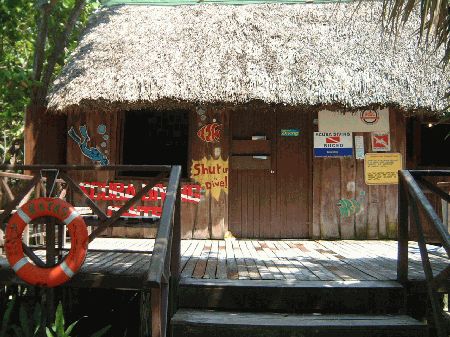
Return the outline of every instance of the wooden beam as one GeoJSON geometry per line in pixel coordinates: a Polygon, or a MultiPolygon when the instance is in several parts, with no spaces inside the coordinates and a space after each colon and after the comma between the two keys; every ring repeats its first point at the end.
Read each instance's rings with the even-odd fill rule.
{"type": "Polygon", "coordinates": [[[11,190],[7,182],[7,178],[5,177],[4,177],[0,179],[0,182],[1,186],[5,192],[8,200],[10,203],[13,199],[14,201],[14,195],[11,190]]]}
{"type": "Polygon", "coordinates": [[[398,247],[397,270],[397,279],[400,283],[405,284],[408,279],[408,257],[409,219],[408,196],[403,175],[399,175],[398,196],[398,247]]]}
{"type": "Polygon", "coordinates": [[[76,193],[80,194],[84,203],[89,207],[91,208],[93,212],[97,215],[100,220],[104,221],[108,218],[104,212],[85,194],[77,183],[68,175],[64,172],[60,172],[60,176],[68,183],[68,185],[72,187],[76,193]]]}
{"type": "Polygon", "coordinates": [[[13,200],[7,204],[5,208],[3,213],[0,216],[0,224],[2,228],[3,231],[5,231],[6,225],[5,226],[6,219],[10,216],[12,212],[19,204],[22,200],[31,190],[37,183],[40,179],[40,176],[35,176],[31,181],[27,183],[25,187],[21,190],[13,200]]]}
{"type": "Polygon", "coordinates": [[[57,169],[67,171],[81,171],[85,170],[106,171],[127,171],[142,172],[146,171],[157,172],[170,172],[172,166],[166,165],[111,165],[107,166],[93,165],[73,165],[45,164],[40,165],[0,165],[0,170],[6,171],[9,170],[18,170],[39,171],[43,169],[57,169]]]}
{"type": "Polygon", "coordinates": [[[440,188],[436,186],[432,183],[425,179],[424,177],[420,176],[416,178],[418,182],[422,184],[430,190],[435,193],[442,199],[443,199],[448,203],[450,203],[450,194],[449,194],[440,188]]]}
{"type": "MultiPolygon", "coordinates": [[[[443,246],[449,257],[450,255],[450,236],[446,233],[447,229],[443,225],[441,220],[430,203],[410,172],[406,170],[399,171],[399,175],[403,176],[405,182],[409,192],[409,194],[414,201],[416,203],[421,206],[428,221],[430,221],[433,225],[440,237],[442,241],[443,246]]],[[[450,170],[446,172],[450,174],[450,170]]]]}

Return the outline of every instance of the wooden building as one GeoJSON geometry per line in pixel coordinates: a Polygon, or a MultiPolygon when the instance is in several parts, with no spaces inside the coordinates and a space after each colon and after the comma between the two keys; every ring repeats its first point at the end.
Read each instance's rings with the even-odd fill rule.
{"type": "MultiPolygon", "coordinates": [[[[400,153],[403,167],[449,166],[449,140],[437,139],[432,152],[419,148],[449,126],[437,126],[431,136],[423,123],[444,108],[445,102],[441,99],[448,84],[450,72],[439,67],[442,51],[418,46],[414,22],[409,23],[395,38],[383,33],[380,17],[381,4],[377,2],[308,4],[298,2],[286,4],[237,3],[166,5],[150,0],[143,4],[110,0],[93,17],[77,48],[55,82],[48,98],[48,112],[66,116],[61,162],[72,164],[92,163],[131,164],[181,164],[184,169],[182,196],[182,238],[221,238],[231,235],[244,238],[285,238],[370,239],[395,238],[397,231],[397,185],[369,184],[365,180],[365,161],[359,155],[378,151],[372,143],[376,130],[389,137],[381,153],[400,153]],[[320,155],[314,142],[328,136],[327,145],[336,142],[352,152],[320,155]],[[346,137],[352,146],[344,145],[339,137],[346,137]],[[352,122],[366,124],[366,129],[353,126],[352,122]],[[384,128],[376,126],[383,118],[384,128]]],[[[120,206],[138,187],[140,179],[125,171],[114,177],[104,171],[94,175],[82,173],[83,189],[95,199],[104,201],[105,210],[120,206]]],[[[142,200],[142,207],[130,210],[129,215],[159,216],[159,207],[165,196],[164,181],[142,200]]],[[[132,237],[152,237],[153,229],[115,229],[108,235],[132,237]]]]}

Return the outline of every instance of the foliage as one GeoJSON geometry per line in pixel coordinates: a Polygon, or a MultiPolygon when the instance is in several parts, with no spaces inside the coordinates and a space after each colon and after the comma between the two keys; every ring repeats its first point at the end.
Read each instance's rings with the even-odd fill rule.
{"type": "MultiPolygon", "coordinates": [[[[50,57],[54,52],[58,41],[60,41],[65,31],[65,24],[69,19],[77,0],[0,0],[0,134],[1,144],[0,151],[0,158],[5,159],[5,153],[15,139],[22,138],[24,123],[23,119],[25,110],[31,103],[33,89],[43,87],[35,71],[39,68],[46,69],[50,57]],[[44,6],[51,6],[48,15],[47,37],[44,44],[44,53],[39,67],[36,63],[36,53],[37,39],[40,32],[44,6]]],[[[98,0],[82,0],[86,4],[68,37],[65,47],[61,53],[57,53],[54,68],[48,69],[51,74],[51,79],[58,74],[71,51],[75,48],[80,32],[85,25],[88,17],[99,5],[98,0]]]]}
{"type": "MultiPolygon", "coordinates": [[[[448,0],[383,0],[383,18],[387,23],[391,30],[395,32],[410,19],[411,15],[418,6],[420,13],[420,25],[417,27],[420,38],[419,43],[424,40],[427,42],[433,41],[436,48],[444,47],[445,52],[442,61],[445,67],[450,63],[450,5],[448,0]]],[[[450,87],[446,89],[446,95],[442,98],[447,101],[447,106],[441,113],[441,122],[450,120],[450,87]]]]}
{"type": "MultiPolygon", "coordinates": [[[[13,331],[15,337],[36,337],[41,336],[43,329],[41,329],[42,309],[39,303],[35,305],[33,310],[22,302],[19,308],[19,325],[11,324],[12,319],[16,302],[16,298],[14,296],[7,304],[0,326],[0,337],[10,337],[13,331]]],[[[57,307],[55,315],[55,320],[51,327],[46,327],[45,332],[47,337],[70,337],[73,330],[79,321],[75,321],[65,328],[65,323],[64,314],[61,302],[60,302],[57,307]]],[[[90,337],[102,337],[110,330],[111,326],[109,325],[90,335],[90,337]]]]}

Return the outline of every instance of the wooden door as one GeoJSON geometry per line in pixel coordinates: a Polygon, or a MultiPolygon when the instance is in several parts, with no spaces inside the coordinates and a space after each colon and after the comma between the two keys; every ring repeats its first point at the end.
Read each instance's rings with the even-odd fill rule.
{"type": "Polygon", "coordinates": [[[252,155],[261,155],[261,146],[249,146],[256,152],[244,154],[244,150],[231,147],[230,170],[229,211],[229,228],[233,235],[244,238],[304,238],[309,237],[311,162],[311,120],[309,114],[289,109],[279,109],[268,108],[264,110],[260,109],[235,111],[231,117],[231,128],[232,140],[251,140],[253,136],[265,136],[270,143],[268,159],[256,159],[252,155]],[[300,136],[281,136],[281,129],[300,129],[300,136]]]}

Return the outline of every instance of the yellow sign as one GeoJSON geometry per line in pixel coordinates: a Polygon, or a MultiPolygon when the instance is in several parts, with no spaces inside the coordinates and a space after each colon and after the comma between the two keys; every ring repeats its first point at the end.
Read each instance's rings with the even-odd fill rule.
{"type": "Polygon", "coordinates": [[[365,183],[368,185],[379,185],[398,184],[398,171],[402,169],[402,155],[399,153],[366,153],[365,158],[365,183]]]}
{"type": "Polygon", "coordinates": [[[201,161],[193,161],[191,168],[191,178],[200,184],[204,190],[211,193],[213,198],[218,201],[221,191],[224,191],[227,195],[228,191],[228,160],[216,159],[208,158],[204,157],[201,161]]]}

